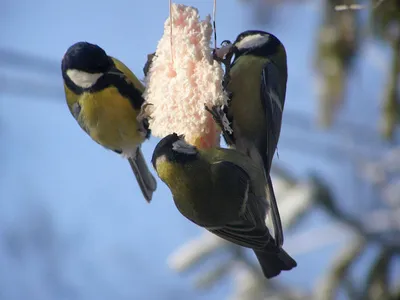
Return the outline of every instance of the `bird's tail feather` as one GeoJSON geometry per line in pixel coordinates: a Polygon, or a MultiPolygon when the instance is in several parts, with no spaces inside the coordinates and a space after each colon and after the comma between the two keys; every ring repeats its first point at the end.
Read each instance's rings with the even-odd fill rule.
{"type": "Polygon", "coordinates": [[[157,186],[156,180],[151,173],[145,160],[142,152],[140,147],[139,147],[134,158],[129,158],[128,160],[132,169],[134,173],[140,188],[147,202],[151,202],[153,192],[156,190],[157,186]]]}
{"type": "Polygon", "coordinates": [[[277,203],[270,174],[266,174],[267,182],[267,191],[271,209],[270,211],[274,230],[274,234],[277,245],[280,247],[283,245],[284,239],[282,225],[279,210],[277,203]]]}
{"type": "Polygon", "coordinates": [[[278,275],[283,271],[288,271],[292,269],[297,266],[297,262],[284,250],[281,248],[276,248],[276,250],[271,250],[267,249],[263,250],[259,250],[253,249],[260,264],[265,277],[269,279],[278,275]]]}

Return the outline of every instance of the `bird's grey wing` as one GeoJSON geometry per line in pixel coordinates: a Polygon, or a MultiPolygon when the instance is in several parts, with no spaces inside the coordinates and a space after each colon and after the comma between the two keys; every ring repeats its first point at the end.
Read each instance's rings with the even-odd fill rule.
{"type": "Polygon", "coordinates": [[[267,127],[265,131],[267,135],[266,140],[265,148],[260,150],[264,163],[266,174],[268,192],[271,208],[271,215],[274,228],[274,233],[276,241],[279,246],[282,246],[283,242],[283,231],[278,207],[270,175],[270,171],[273,157],[277,146],[280,134],[282,121],[282,116],[285,102],[287,74],[280,71],[274,63],[270,61],[264,65],[261,76],[261,99],[265,114],[267,123],[267,127]]]}
{"type": "Polygon", "coordinates": [[[270,171],[272,160],[279,140],[281,128],[283,111],[285,102],[286,88],[286,74],[280,71],[274,63],[270,61],[264,65],[261,76],[261,88],[260,93],[262,104],[267,122],[267,127],[265,131],[267,135],[266,144],[266,149],[264,149],[265,155],[265,162],[268,172],[270,171]]]}
{"type": "Polygon", "coordinates": [[[272,238],[265,223],[265,213],[267,206],[265,199],[260,199],[250,192],[247,201],[245,210],[238,220],[225,225],[223,228],[213,229],[209,229],[210,231],[218,236],[231,242],[242,246],[254,249],[264,249],[272,242],[272,238]]]}
{"type": "Polygon", "coordinates": [[[222,161],[212,165],[212,171],[215,184],[219,185],[217,191],[221,193],[220,197],[230,197],[231,201],[231,206],[237,207],[236,203],[241,203],[239,210],[240,214],[236,211],[236,220],[230,222],[221,228],[208,228],[209,231],[227,240],[245,247],[259,249],[263,249],[268,243],[271,237],[265,223],[265,218],[268,205],[265,199],[257,198],[252,191],[252,183],[249,175],[240,167],[232,162],[222,161]]]}
{"type": "Polygon", "coordinates": [[[230,212],[226,211],[224,212],[235,216],[233,220],[245,211],[248,193],[250,188],[251,180],[246,171],[239,166],[229,161],[219,161],[211,164],[211,177],[213,180],[214,199],[229,199],[230,205],[229,203],[230,212]]]}
{"type": "MultiPolygon", "coordinates": [[[[75,101],[70,107],[70,111],[73,116],[81,128],[90,136],[90,131],[88,127],[86,125],[80,113],[81,113],[81,106],[78,101],[75,101]]],[[[98,143],[97,140],[96,142],[98,143]]]]}

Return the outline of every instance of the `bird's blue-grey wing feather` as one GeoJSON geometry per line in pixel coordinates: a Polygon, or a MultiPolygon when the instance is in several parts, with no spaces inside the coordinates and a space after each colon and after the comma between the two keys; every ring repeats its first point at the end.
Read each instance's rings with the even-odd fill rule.
{"type": "Polygon", "coordinates": [[[264,65],[261,76],[261,85],[260,96],[267,123],[267,127],[265,130],[266,136],[266,143],[265,156],[266,171],[270,171],[272,161],[278,142],[280,134],[282,121],[282,116],[285,102],[286,88],[286,73],[282,72],[271,60],[264,65]]]}
{"type": "Polygon", "coordinates": [[[265,223],[266,212],[268,207],[266,199],[256,197],[252,191],[252,183],[250,177],[242,168],[232,163],[226,161],[222,161],[212,165],[213,178],[217,181],[222,182],[226,182],[226,178],[221,177],[223,176],[227,177],[227,174],[233,174],[237,175],[228,177],[236,180],[226,189],[217,189],[223,193],[225,198],[227,192],[232,194],[232,203],[242,203],[241,211],[236,220],[227,224],[223,228],[218,228],[208,229],[213,233],[223,238],[232,242],[249,248],[262,249],[267,245],[270,240],[270,235],[265,223]],[[235,197],[240,197],[240,199],[233,199],[235,197]]]}
{"type": "Polygon", "coordinates": [[[223,228],[209,230],[218,236],[236,244],[246,247],[256,249],[264,249],[271,241],[271,236],[265,222],[265,214],[268,205],[264,199],[257,198],[254,194],[250,193],[245,209],[243,213],[238,220],[225,225],[223,228]]]}
{"type": "Polygon", "coordinates": [[[267,124],[265,129],[266,135],[265,143],[260,151],[264,162],[264,166],[266,174],[268,192],[271,208],[271,215],[274,228],[275,240],[280,247],[283,243],[283,231],[278,207],[270,175],[270,171],[273,158],[279,139],[281,128],[283,111],[285,102],[287,74],[285,70],[280,70],[271,60],[264,65],[261,76],[261,85],[260,96],[264,110],[267,124]]]}
{"type": "Polygon", "coordinates": [[[244,210],[248,192],[249,192],[251,181],[250,177],[244,169],[232,162],[228,161],[218,161],[211,164],[211,176],[213,180],[213,187],[216,200],[217,199],[224,199],[228,198],[230,201],[230,205],[231,211],[226,213],[239,216],[244,210]]]}
{"type": "Polygon", "coordinates": [[[90,132],[88,127],[86,125],[80,113],[81,113],[81,106],[78,101],[77,101],[73,103],[70,108],[71,113],[81,128],[90,136],[90,132]]]}

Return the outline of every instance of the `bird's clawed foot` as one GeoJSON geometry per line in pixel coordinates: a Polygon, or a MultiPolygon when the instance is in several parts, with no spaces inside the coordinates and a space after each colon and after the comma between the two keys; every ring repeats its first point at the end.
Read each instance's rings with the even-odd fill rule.
{"type": "Polygon", "coordinates": [[[232,47],[232,43],[228,40],[224,40],[221,44],[221,48],[218,48],[214,49],[212,55],[213,55],[213,59],[220,63],[224,64],[224,66],[229,58],[229,63],[232,56],[233,55],[228,55],[230,52],[232,47]]]}
{"type": "Polygon", "coordinates": [[[142,133],[145,138],[147,139],[149,138],[151,134],[151,130],[149,128],[149,119],[151,119],[147,110],[148,107],[153,105],[153,104],[145,102],[141,107],[140,113],[138,114],[137,119],[137,120],[139,124],[138,131],[142,133]]]}
{"type": "Polygon", "coordinates": [[[213,51],[213,59],[220,63],[224,65],[225,71],[222,84],[223,88],[228,94],[229,99],[233,98],[232,97],[232,93],[228,91],[227,92],[227,87],[230,81],[230,71],[231,61],[234,54],[234,48],[232,44],[229,40],[226,40],[221,43],[221,48],[215,49],[213,51]]]}
{"type": "Polygon", "coordinates": [[[229,120],[227,116],[227,112],[228,108],[226,105],[218,106],[214,106],[210,109],[206,104],[205,106],[205,110],[209,112],[212,116],[214,120],[221,129],[224,138],[226,143],[229,145],[233,145],[235,139],[233,130],[231,126],[231,122],[229,120]]]}
{"type": "Polygon", "coordinates": [[[233,97],[233,93],[226,89],[225,90],[226,93],[228,98],[227,101],[228,106],[229,106],[231,102],[233,97]]]}

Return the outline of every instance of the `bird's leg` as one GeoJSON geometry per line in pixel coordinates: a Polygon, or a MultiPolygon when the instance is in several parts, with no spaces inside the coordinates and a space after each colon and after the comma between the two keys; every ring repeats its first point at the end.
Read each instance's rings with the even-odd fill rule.
{"type": "Polygon", "coordinates": [[[214,120],[221,129],[224,139],[228,146],[234,145],[235,141],[234,133],[232,128],[231,126],[232,122],[230,122],[227,116],[227,111],[228,107],[226,105],[218,106],[219,105],[213,106],[210,110],[205,104],[205,110],[209,112],[212,116],[214,120]]]}
{"type": "Polygon", "coordinates": [[[223,66],[224,64],[225,70],[225,71],[222,85],[224,89],[228,94],[228,96],[231,100],[231,91],[230,93],[227,89],[227,87],[230,81],[230,76],[231,60],[233,55],[233,51],[230,51],[225,57],[222,61],[223,66]]]}
{"type": "Polygon", "coordinates": [[[151,119],[146,109],[149,106],[153,105],[153,104],[145,102],[141,107],[141,109],[137,117],[138,125],[139,123],[138,131],[142,133],[145,137],[145,138],[149,138],[151,134],[151,130],[149,128],[149,119],[151,119]]]}
{"type": "Polygon", "coordinates": [[[222,48],[215,49],[213,51],[213,59],[220,63],[224,65],[225,69],[225,71],[222,85],[223,85],[224,90],[228,93],[229,98],[231,98],[230,93],[230,92],[226,90],[227,85],[228,86],[230,79],[230,68],[231,62],[234,52],[234,48],[232,44],[229,40],[226,40],[221,43],[222,48]]]}
{"type": "Polygon", "coordinates": [[[213,59],[220,63],[224,65],[225,71],[222,84],[223,89],[226,93],[228,97],[228,101],[227,102],[228,106],[224,105],[220,106],[215,106],[210,109],[205,105],[205,109],[213,116],[214,121],[218,124],[222,131],[222,133],[226,143],[230,146],[234,144],[235,139],[233,130],[231,126],[233,120],[229,120],[227,116],[228,114],[228,108],[233,96],[231,92],[227,88],[230,81],[230,71],[231,61],[235,51],[233,44],[228,40],[226,40],[221,43],[221,48],[215,49],[213,52],[213,59]]]}
{"type": "Polygon", "coordinates": [[[225,93],[226,93],[228,98],[227,100],[227,104],[229,107],[232,100],[233,94],[233,93],[226,89],[225,88],[225,93]]]}

